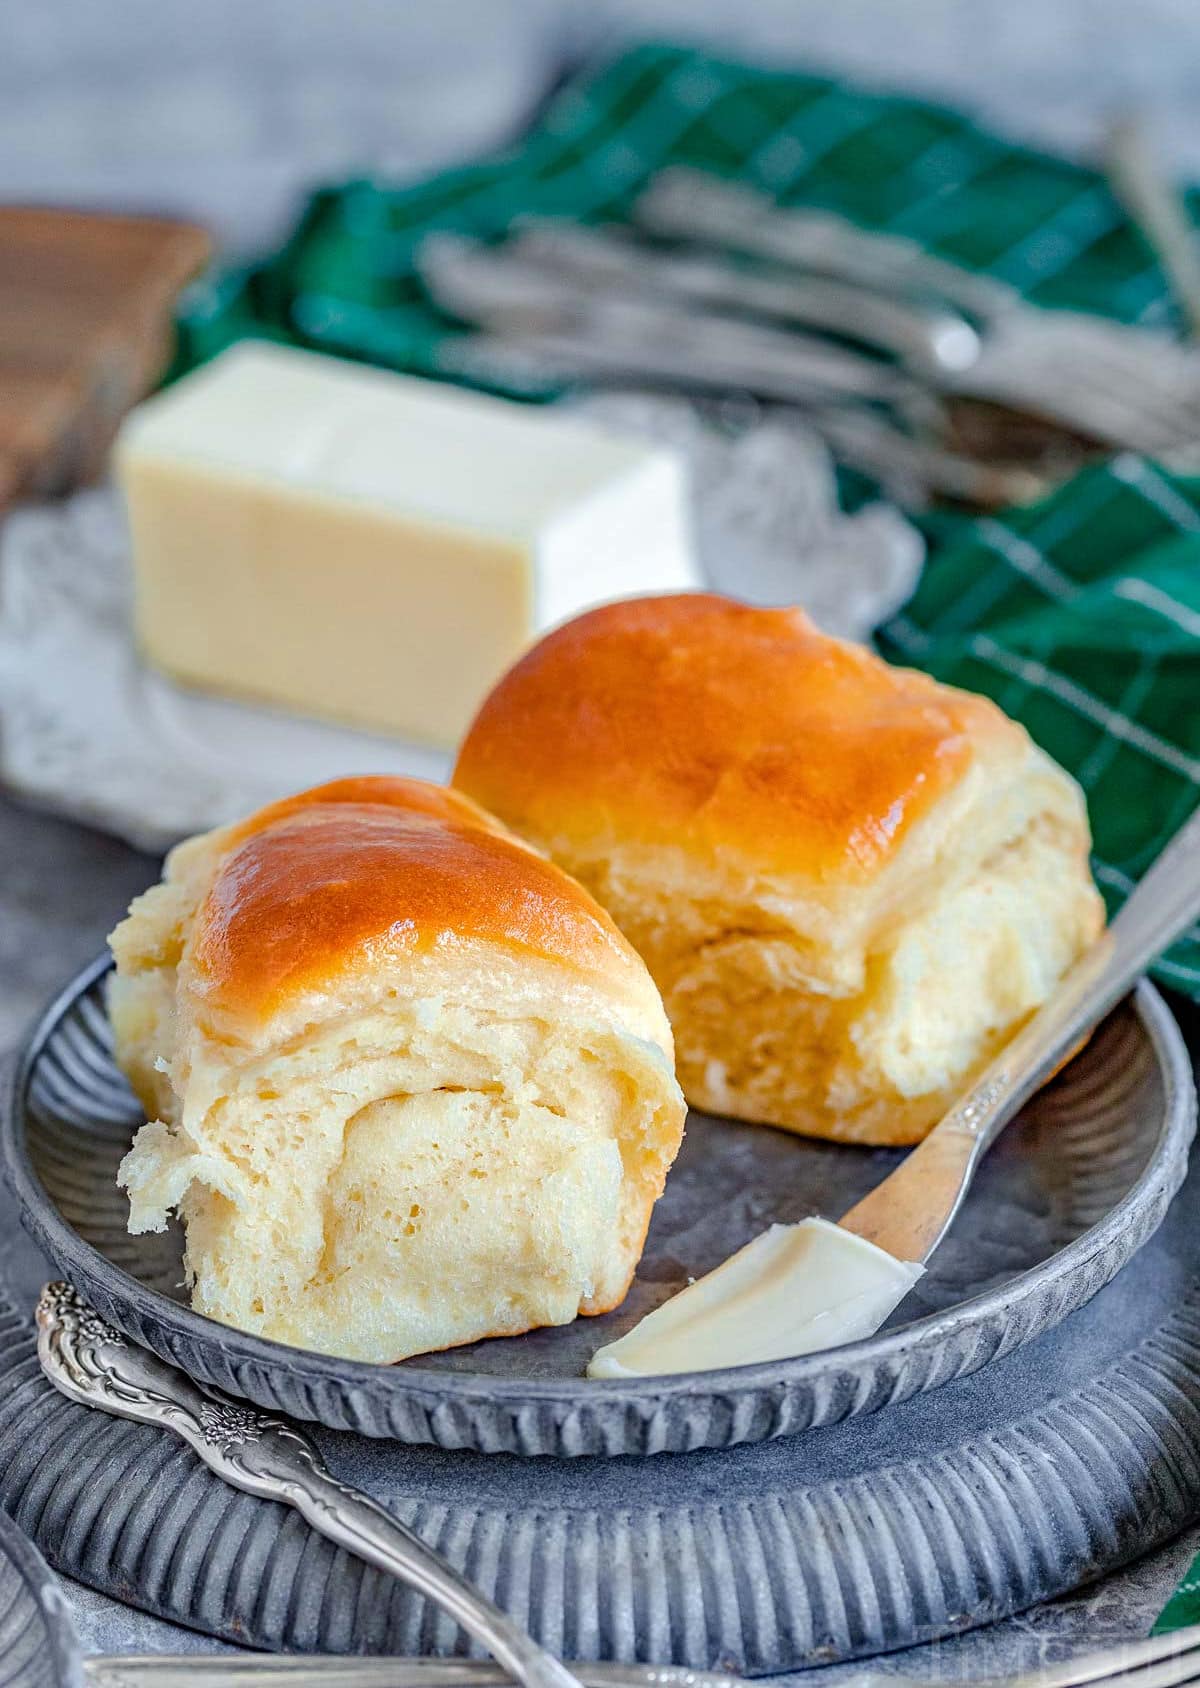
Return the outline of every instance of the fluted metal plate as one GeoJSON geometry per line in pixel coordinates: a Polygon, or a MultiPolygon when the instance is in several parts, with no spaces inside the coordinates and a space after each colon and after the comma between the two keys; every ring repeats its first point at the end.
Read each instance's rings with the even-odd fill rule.
{"type": "Polygon", "coordinates": [[[1190,1068],[1178,1029],[1149,985],[1113,1016],[1080,1057],[1007,1133],[985,1164],[952,1236],[890,1330],[842,1349],[777,1363],[667,1379],[593,1383],[581,1377],[588,1356],[694,1274],[707,1270],[771,1221],[842,1212],[891,1168],[897,1154],[804,1142],[787,1134],[696,1116],[656,1214],[635,1288],[623,1308],[607,1317],[385,1368],[304,1353],[222,1327],[193,1314],[183,1302],[178,1236],[129,1238],[114,1170],[141,1116],[112,1061],[100,962],[80,976],[42,1020],[18,1074],[3,1144],[9,1175],[27,1223],[46,1252],[118,1327],[199,1378],[295,1416],[368,1435],[494,1453],[613,1456],[727,1446],[785,1436],[874,1411],[968,1374],[1050,1328],[1097,1292],[1153,1233],[1183,1175],[1195,1114],[1190,1068]]]}
{"type": "Polygon", "coordinates": [[[4,1512],[0,1510],[0,1688],[82,1688],[80,1656],[65,1602],[53,1575],[35,1548],[4,1512]]]}

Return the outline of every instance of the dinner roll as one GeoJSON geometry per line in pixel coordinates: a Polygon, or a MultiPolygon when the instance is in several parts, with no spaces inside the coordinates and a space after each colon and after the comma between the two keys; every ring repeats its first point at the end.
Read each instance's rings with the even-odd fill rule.
{"type": "Polygon", "coordinates": [[[627,1294],[655,1201],[681,1140],[685,1105],[673,1075],[671,1035],[656,988],[639,958],[587,892],[464,797],[413,779],[364,778],[328,784],[177,847],[160,883],[137,900],[110,940],[118,966],[109,993],[117,1056],[149,1115],[120,1169],[133,1231],[161,1230],[174,1209],[186,1227],[186,1273],[196,1311],[295,1346],[379,1363],[610,1310],[627,1294]]]}
{"type": "Polygon", "coordinates": [[[593,610],[546,636],[501,680],[484,703],[462,746],[453,782],[582,880],[644,957],[667,1003],[685,1095],[700,1108],[823,1137],[877,1144],[910,1144],[924,1135],[1102,928],[1102,905],[1089,874],[1086,808],[1079,787],[991,702],[886,664],[868,650],[823,635],[799,610],[752,608],[711,594],[636,599],[593,610]]]}

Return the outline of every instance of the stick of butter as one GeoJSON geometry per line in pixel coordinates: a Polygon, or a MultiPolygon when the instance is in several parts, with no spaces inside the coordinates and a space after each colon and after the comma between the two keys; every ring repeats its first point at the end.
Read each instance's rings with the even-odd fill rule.
{"type": "Polygon", "coordinates": [[[148,660],[181,680],[451,747],[500,673],[546,628],[608,598],[699,586],[688,534],[683,469],[677,456],[556,413],[292,349],[248,341],[137,408],[122,429],[115,457],[132,527],[138,641],[148,660]]]}
{"type": "Polygon", "coordinates": [[[788,1358],[843,1344],[874,1333],[923,1274],[923,1266],[898,1260],[875,1245],[827,1221],[811,1218],[794,1225],[773,1225],[714,1270],[662,1304],[616,1342],[598,1350],[587,1367],[589,1378],[651,1376],[722,1368],[788,1358]]]}

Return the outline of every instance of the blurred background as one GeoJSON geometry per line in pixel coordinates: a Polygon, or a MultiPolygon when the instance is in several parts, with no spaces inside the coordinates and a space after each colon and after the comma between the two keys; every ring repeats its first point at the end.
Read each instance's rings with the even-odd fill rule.
{"type": "Polygon", "coordinates": [[[233,247],[253,247],[281,235],[305,186],[366,169],[404,178],[487,147],[517,130],[570,62],[646,37],[693,41],[951,101],[1018,137],[1085,155],[1095,152],[1101,124],[1133,109],[1149,117],[1165,165],[1200,176],[1200,9],[1189,0],[817,0],[441,0],[432,6],[404,0],[111,0],[101,7],[86,0],[2,0],[0,15],[0,196],[175,210],[209,221],[233,247]]]}

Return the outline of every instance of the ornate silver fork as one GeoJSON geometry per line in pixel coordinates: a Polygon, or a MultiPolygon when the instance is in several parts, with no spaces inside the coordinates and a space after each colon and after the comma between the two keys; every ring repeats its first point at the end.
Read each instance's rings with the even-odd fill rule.
{"type": "Polygon", "coordinates": [[[122,1337],[70,1285],[59,1281],[44,1287],[36,1311],[39,1362],[50,1381],[71,1400],[123,1417],[167,1428],[187,1442],[211,1470],[235,1488],[293,1506],[318,1532],[371,1564],[409,1584],[453,1616],[466,1631],[482,1643],[511,1679],[527,1688],[580,1688],[580,1681],[444,1559],[367,1495],[339,1481],[327,1468],[315,1444],[293,1424],[213,1391],[203,1392],[185,1374],[122,1337]]]}
{"type": "MultiPolygon", "coordinates": [[[[274,1682],[282,1688],[509,1688],[511,1678],[498,1664],[455,1658],[395,1658],[317,1655],[260,1655],[234,1659],[225,1653],[218,1656],[189,1655],[95,1658],[84,1662],[87,1688],[227,1688],[267,1688],[274,1682]]],[[[586,1688],[740,1688],[741,1679],[683,1668],[584,1662],[572,1668],[586,1688]]]]}

